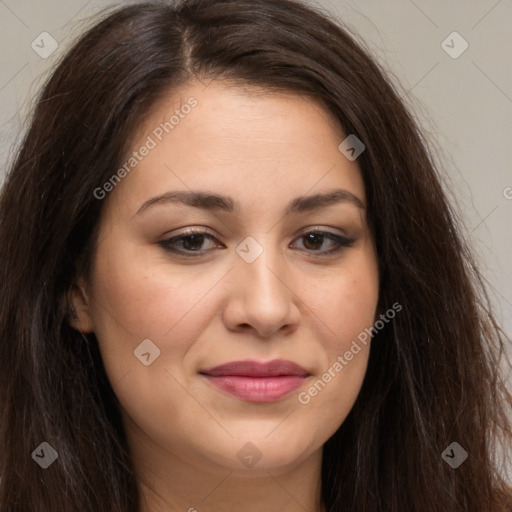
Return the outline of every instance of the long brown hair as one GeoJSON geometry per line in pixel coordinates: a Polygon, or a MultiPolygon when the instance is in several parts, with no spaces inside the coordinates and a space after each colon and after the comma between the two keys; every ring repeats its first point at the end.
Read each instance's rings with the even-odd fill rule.
{"type": "Polygon", "coordinates": [[[508,407],[512,406],[512,397],[498,369],[507,341],[489,310],[485,288],[444,193],[428,145],[385,74],[345,29],[316,9],[292,0],[186,0],[181,3],[147,2],[123,7],[106,15],[68,51],[40,93],[30,125],[6,179],[0,201],[0,507],[3,512],[75,511],[137,512],[139,495],[116,396],[105,374],[94,333],[84,338],[69,326],[66,297],[77,277],[88,272],[103,203],[94,194],[123,162],[128,145],[142,117],[161,95],[195,78],[203,80],[223,79],[272,90],[300,92],[321,103],[338,119],[346,134],[355,134],[367,147],[359,158],[380,265],[380,308],[386,310],[397,301],[403,308],[398,316],[374,336],[366,376],[357,400],[347,419],[323,447],[322,494],[328,512],[503,512],[512,510],[512,489],[498,468],[494,438],[509,450],[512,436],[508,407]],[[58,459],[44,471],[30,455],[44,441],[58,452],[58,459]],[[469,454],[467,460],[454,470],[441,455],[455,441],[469,454]]]}

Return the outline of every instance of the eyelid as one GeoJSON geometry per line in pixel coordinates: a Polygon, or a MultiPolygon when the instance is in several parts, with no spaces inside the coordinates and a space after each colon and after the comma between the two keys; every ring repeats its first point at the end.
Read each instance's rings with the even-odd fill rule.
{"type": "Polygon", "coordinates": [[[308,233],[312,232],[316,232],[329,233],[341,237],[350,238],[348,234],[339,228],[331,226],[325,225],[313,225],[307,226],[302,228],[293,235],[294,240],[297,236],[301,236],[308,233]],[[335,230],[338,232],[333,232],[329,230],[335,230]]]}
{"type": "MultiPolygon", "coordinates": [[[[313,225],[304,227],[299,230],[292,235],[292,241],[299,237],[311,232],[316,232],[327,233],[349,239],[352,238],[346,233],[338,228],[335,228],[331,226],[321,225],[313,225]],[[330,229],[335,229],[339,232],[332,232],[325,229],[326,227],[330,229]]],[[[181,228],[184,231],[172,232],[172,235],[164,235],[165,239],[168,240],[184,236],[199,234],[207,234],[219,241],[216,234],[206,226],[197,225],[199,226],[181,228]]]]}
{"type": "Polygon", "coordinates": [[[196,226],[192,227],[188,227],[182,228],[184,231],[172,232],[172,236],[166,235],[163,236],[168,236],[168,239],[184,236],[198,234],[207,234],[215,238],[216,236],[213,231],[208,228],[204,226],[196,226]]]}

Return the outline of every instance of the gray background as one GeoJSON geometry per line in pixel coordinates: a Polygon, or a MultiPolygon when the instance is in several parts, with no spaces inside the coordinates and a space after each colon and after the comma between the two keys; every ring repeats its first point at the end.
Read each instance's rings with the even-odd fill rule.
{"type": "MultiPolygon", "coordinates": [[[[470,242],[482,267],[500,321],[508,334],[512,333],[512,275],[509,262],[512,249],[510,223],[512,211],[512,62],[510,58],[512,7],[510,0],[433,0],[356,1],[322,0],[318,4],[336,16],[358,34],[401,89],[403,98],[423,125],[428,136],[434,141],[439,160],[446,170],[446,181],[463,214],[470,242]],[[466,51],[453,59],[442,47],[442,42],[456,30],[469,45],[466,51]]],[[[91,22],[88,18],[106,7],[130,3],[92,0],[48,0],[36,3],[30,0],[0,0],[0,143],[1,181],[29,112],[37,89],[73,39],[91,22]],[[44,59],[30,47],[33,41],[41,41],[41,32],[48,32],[58,43],[58,49],[44,59]]],[[[462,49],[460,40],[447,38],[452,52],[462,49]]]]}

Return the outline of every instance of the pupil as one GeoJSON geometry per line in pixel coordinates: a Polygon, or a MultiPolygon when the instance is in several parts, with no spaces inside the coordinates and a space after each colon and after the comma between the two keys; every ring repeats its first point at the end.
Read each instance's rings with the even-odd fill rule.
{"type": "Polygon", "coordinates": [[[188,235],[184,240],[184,242],[185,248],[191,250],[200,248],[202,244],[203,239],[203,235],[199,234],[198,235],[194,234],[195,235],[188,235]],[[188,243],[192,240],[192,244],[188,243]],[[194,245],[198,245],[200,247],[198,247],[194,245]]]}
{"type": "Polygon", "coordinates": [[[321,242],[323,235],[319,234],[311,233],[307,235],[306,236],[306,241],[305,245],[306,247],[312,249],[311,245],[322,245],[321,242]]]}

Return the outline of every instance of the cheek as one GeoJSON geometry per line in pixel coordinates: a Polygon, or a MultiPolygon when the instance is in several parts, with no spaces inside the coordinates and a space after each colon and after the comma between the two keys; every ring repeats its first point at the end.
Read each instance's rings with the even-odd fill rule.
{"type": "Polygon", "coordinates": [[[93,285],[95,291],[93,314],[96,334],[107,376],[125,412],[155,438],[162,434],[158,429],[172,421],[178,425],[185,425],[183,430],[191,433],[190,417],[201,417],[204,412],[190,397],[183,385],[187,380],[186,356],[216,314],[212,299],[217,288],[223,285],[222,278],[226,271],[187,267],[181,270],[174,267],[171,272],[169,262],[154,263],[150,265],[139,256],[125,252],[113,258],[98,259],[95,269],[93,285]]]}
{"type": "MultiPolygon", "coordinates": [[[[103,360],[113,383],[128,371],[139,372],[141,364],[135,357],[134,352],[144,340],[149,339],[157,347],[159,354],[152,367],[176,367],[216,313],[211,303],[209,292],[222,284],[222,278],[226,271],[197,266],[192,272],[192,267],[174,267],[171,272],[169,263],[163,259],[151,265],[135,252],[127,250],[113,257],[98,258],[95,268],[93,282],[92,312],[94,319],[94,330],[99,342],[103,360]]],[[[100,254],[114,254],[105,246],[100,254]]]]}
{"type": "Polygon", "coordinates": [[[304,410],[304,418],[322,430],[322,435],[328,437],[334,433],[349,413],[358,396],[366,373],[371,341],[370,333],[375,321],[379,290],[377,267],[372,253],[360,254],[349,263],[327,283],[320,284],[308,297],[309,304],[325,326],[323,335],[320,339],[325,358],[318,374],[298,396],[298,401],[304,410]]]}
{"type": "Polygon", "coordinates": [[[322,342],[326,351],[333,356],[348,350],[352,342],[366,328],[371,328],[375,320],[379,293],[378,271],[375,259],[372,252],[368,251],[354,253],[345,265],[333,271],[332,276],[315,287],[311,293],[305,287],[303,293],[307,298],[308,304],[312,305],[315,311],[326,327],[325,334],[322,338],[322,342]]]}

